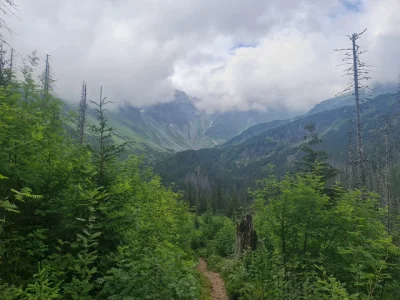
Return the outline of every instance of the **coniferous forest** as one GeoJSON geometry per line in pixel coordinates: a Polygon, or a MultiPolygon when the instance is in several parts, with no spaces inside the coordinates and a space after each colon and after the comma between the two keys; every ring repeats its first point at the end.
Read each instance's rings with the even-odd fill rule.
{"type": "Polygon", "coordinates": [[[0,55],[0,300],[27,299],[32,300],[63,299],[215,299],[213,277],[218,276],[223,288],[221,299],[394,299],[399,299],[400,273],[400,215],[397,185],[399,162],[394,150],[400,137],[393,131],[398,122],[398,99],[389,105],[392,114],[376,118],[380,128],[388,129],[377,134],[383,140],[369,141],[365,148],[366,157],[358,155],[363,144],[355,143],[345,166],[334,166],[314,123],[301,126],[301,142],[294,147],[296,155],[290,167],[283,168],[279,157],[273,162],[260,160],[256,162],[261,169],[254,168],[249,164],[240,171],[229,156],[223,156],[223,162],[218,159],[220,148],[171,154],[158,153],[156,159],[135,154],[128,143],[119,142],[109,121],[111,99],[107,98],[107,85],[87,101],[87,88],[83,83],[79,109],[70,109],[57,95],[55,74],[48,56],[40,59],[35,51],[24,59],[21,65],[15,63],[15,51],[4,40],[0,55]],[[179,168],[189,170],[191,175],[185,178],[179,168]],[[210,185],[207,172],[216,178],[210,185]],[[94,122],[87,122],[89,112],[94,122]],[[202,164],[202,170],[192,166],[202,164]]]}

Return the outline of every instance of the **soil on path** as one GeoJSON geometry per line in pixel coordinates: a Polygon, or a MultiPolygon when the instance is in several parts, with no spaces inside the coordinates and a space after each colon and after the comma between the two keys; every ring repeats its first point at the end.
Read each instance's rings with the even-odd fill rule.
{"type": "Polygon", "coordinates": [[[201,258],[200,257],[198,268],[199,271],[207,277],[211,285],[212,290],[211,291],[211,299],[214,300],[228,300],[228,298],[225,287],[225,284],[221,277],[219,273],[212,272],[207,270],[207,265],[206,261],[201,258]]]}

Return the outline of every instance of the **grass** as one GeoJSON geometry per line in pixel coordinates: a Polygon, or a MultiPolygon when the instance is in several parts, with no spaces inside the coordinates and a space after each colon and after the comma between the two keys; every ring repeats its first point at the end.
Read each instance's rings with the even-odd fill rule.
{"type": "Polygon", "coordinates": [[[199,273],[200,275],[201,293],[200,300],[211,300],[211,288],[212,290],[211,284],[207,277],[203,274],[199,273]]]}

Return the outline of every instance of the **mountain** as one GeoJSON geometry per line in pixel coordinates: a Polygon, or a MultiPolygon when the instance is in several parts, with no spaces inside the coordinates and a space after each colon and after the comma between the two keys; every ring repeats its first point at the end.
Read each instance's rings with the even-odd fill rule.
{"type": "Polygon", "coordinates": [[[212,124],[211,116],[197,109],[187,95],[177,91],[173,101],[156,105],[146,108],[138,108],[127,105],[120,108],[110,116],[116,126],[116,131],[120,131],[123,128],[136,133],[141,137],[141,141],[134,140],[133,144],[138,143],[142,143],[161,151],[179,151],[187,149],[198,149],[204,147],[212,147],[218,143],[204,133],[212,124]]]}
{"type": "MultiPolygon", "coordinates": [[[[128,151],[140,154],[177,152],[191,149],[196,150],[203,148],[220,147],[224,148],[245,141],[251,137],[271,128],[282,125],[303,117],[295,114],[284,108],[272,109],[265,111],[250,110],[246,111],[233,111],[208,113],[195,107],[195,103],[199,100],[189,96],[181,91],[176,91],[173,97],[170,101],[143,108],[135,107],[128,104],[119,107],[115,110],[108,111],[109,124],[114,128],[114,138],[117,143],[129,142],[128,151]]],[[[346,106],[351,105],[353,100],[351,94],[343,97],[337,97],[323,101],[308,112],[309,115],[346,106]]],[[[96,123],[96,117],[94,111],[89,109],[87,121],[89,125],[96,123]]],[[[387,90],[388,86],[381,86],[379,90],[387,90]]],[[[86,131],[89,137],[91,132],[86,131]]]]}
{"type": "MultiPolygon", "coordinates": [[[[354,105],[354,94],[350,92],[343,95],[338,96],[321,102],[308,112],[308,114],[312,114],[324,111],[335,109],[346,106],[350,106],[354,105]]],[[[397,92],[397,85],[390,83],[384,84],[380,83],[376,83],[372,90],[365,88],[360,91],[360,98],[362,102],[368,99],[373,97],[373,95],[389,94],[397,92]]]]}
{"type": "Polygon", "coordinates": [[[259,111],[255,110],[243,111],[230,111],[223,113],[218,113],[213,115],[213,123],[207,131],[206,134],[211,137],[217,140],[222,141],[226,141],[236,136],[241,133],[245,130],[254,126],[261,123],[268,122],[280,119],[286,119],[297,115],[286,109],[280,108],[282,109],[271,109],[267,111],[259,111]]]}
{"type": "Polygon", "coordinates": [[[346,106],[350,106],[354,105],[354,97],[351,93],[346,95],[340,96],[323,101],[316,105],[308,112],[309,115],[321,112],[339,108],[346,106]]]}
{"type": "MultiPolygon", "coordinates": [[[[281,118],[288,118],[294,116],[290,111],[283,109],[264,111],[251,110],[247,111],[236,111],[208,113],[195,107],[197,100],[180,91],[176,91],[173,100],[144,108],[140,108],[129,105],[120,106],[117,110],[110,110],[107,114],[110,124],[114,129],[116,143],[129,142],[130,151],[137,153],[160,152],[174,152],[192,149],[210,148],[221,144],[236,136],[252,126],[281,118]]],[[[87,121],[89,125],[96,122],[95,112],[89,109],[87,121]]],[[[91,133],[86,130],[87,135],[91,133]]]]}
{"type": "MultiPolygon", "coordinates": [[[[243,142],[248,139],[274,127],[275,127],[292,122],[296,120],[304,118],[311,115],[326,111],[329,111],[342,108],[348,106],[354,106],[354,95],[351,93],[344,94],[346,95],[339,96],[322,101],[314,106],[313,108],[304,115],[299,115],[295,116],[290,119],[284,119],[280,120],[277,118],[273,121],[269,122],[261,123],[255,126],[253,126],[244,131],[240,134],[225,143],[220,145],[219,147],[224,148],[243,142]]],[[[397,87],[393,84],[375,84],[373,92],[365,89],[360,93],[361,103],[369,102],[366,100],[372,97],[371,93],[377,97],[377,95],[392,94],[397,93],[397,87]]]]}
{"type": "MultiPolygon", "coordinates": [[[[354,115],[354,106],[345,106],[338,108],[306,115],[290,120],[276,121],[260,124],[248,129],[241,134],[222,145],[209,149],[202,149],[195,151],[185,151],[169,156],[157,162],[155,169],[164,179],[166,183],[174,182],[181,190],[187,190],[188,186],[202,182],[202,186],[206,187],[204,193],[211,192],[215,186],[223,186],[227,194],[242,192],[243,197],[247,197],[244,188],[253,185],[256,180],[265,176],[265,169],[270,164],[275,165],[276,173],[280,174],[292,170],[295,166],[294,162],[301,158],[302,154],[297,146],[302,144],[307,133],[304,126],[313,122],[322,142],[317,149],[326,151],[331,157],[331,163],[338,168],[343,167],[347,159],[349,133],[354,115]]],[[[364,124],[364,135],[365,151],[367,155],[371,155],[377,143],[376,130],[383,127],[384,120],[393,112],[393,104],[396,103],[397,96],[393,94],[384,94],[362,104],[362,120],[364,124]]],[[[400,130],[400,123],[397,117],[393,123],[392,135],[397,135],[400,130]]]]}

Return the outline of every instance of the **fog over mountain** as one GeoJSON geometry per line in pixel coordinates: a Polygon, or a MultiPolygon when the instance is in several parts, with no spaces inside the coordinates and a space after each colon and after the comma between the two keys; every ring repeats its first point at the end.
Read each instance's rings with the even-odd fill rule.
{"type": "Polygon", "coordinates": [[[368,26],[368,30],[360,41],[361,46],[369,50],[364,58],[375,67],[372,73],[374,82],[394,83],[400,70],[397,50],[400,45],[400,2],[396,0],[327,0],[317,1],[307,0],[235,1],[191,0],[150,1],[128,0],[35,0],[18,0],[17,18],[9,18],[9,26],[15,33],[9,40],[22,56],[37,48],[42,58],[46,52],[51,55],[51,63],[57,79],[57,92],[63,98],[75,103],[79,97],[81,80],[87,80],[90,98],[97,98],[98,85],[103,84],[107,97],[118,105],[126,103],[139,107],[148,106],[171,99],[175,88],[199,99],[195,104],[198,108],[211,112],[238,109],[243,110],[254,109],[266,111],[280,109],[286,109],[296,112],[305,112],[321,100],[333,97],[345,87],[347,80],[341,76],[340,55],[334,52],[334,48],[348,47],[350,42],[345,35],[361,31],[368,26]]]}

